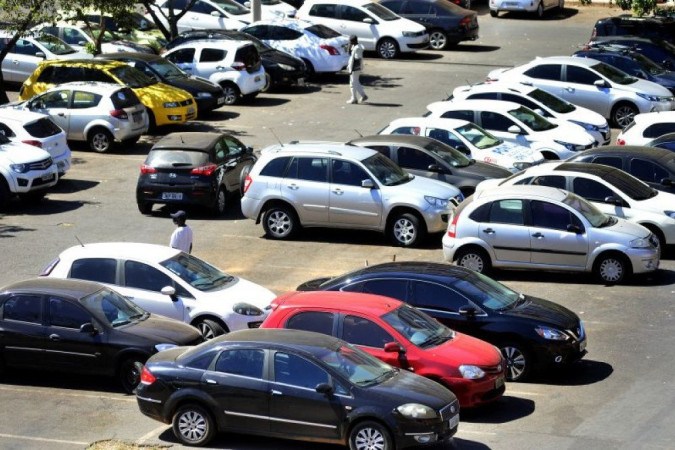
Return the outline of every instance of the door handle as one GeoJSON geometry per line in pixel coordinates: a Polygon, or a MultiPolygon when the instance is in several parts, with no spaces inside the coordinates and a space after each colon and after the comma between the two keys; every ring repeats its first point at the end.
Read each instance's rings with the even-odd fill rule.
{"type": "Polygon", "coordinates": [[[61,339],[61,337],[57,334],[51,334],[49,337],[50,340],[55,341],[60,341],[61,339]]]}
{"type": "Polygon", "coordinates": [[[280,396],[284,394],[281,391],[275,390],[274,389],[270,391],[271,395],[275,395],[280,396]]]}
{"type": "Polygon", "coordinates": [[[539,232],[537,232],[533,234],[532,237],[539,239],[541,239],[545,237],[546,236],[539,232]]]}
{"type": "Polygon", "coordinates": [[[286,187],[292,190],[296,190],[300,188],[295,184],[291,184],[286,187]]]}
{"type": "Polygon", "coordinates": [[[341,195],[344,194],[344,191],[338,188],[335,189],[331,191],[337,195],[341,195]]]}
{"type": "Polygon", "coordinates": [[[484,229],[483,232],[487,234],[495,234],[495,230],[494,230],[490,228],[486,228],[488,229],[484,229]]]}
{"type": "Polygon", "coordinates": [[[57,115],[61,117],[65,117],[65,113],[61,112],[57,113],[57,115]]]}
{"type": "Polygon", "coordinates": [[[211,379],[205,379],[205,382],[208,384],[217,384],[217,382],[215,380],[211,379]]]}
{"type": "Polygon", "coordinates": [[[218,65],[217,67],[216,65],[216,70],[224,70],[225,68],[224,66],[218,65]]]}

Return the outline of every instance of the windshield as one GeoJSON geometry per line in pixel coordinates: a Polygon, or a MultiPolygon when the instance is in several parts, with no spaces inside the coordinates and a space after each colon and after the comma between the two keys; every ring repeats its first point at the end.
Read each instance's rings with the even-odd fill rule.
{"type": "Polygon", "coordinates": [[[80,299],[80,302],[100,321],[115,327],[131,323],[132,321],[145,319],[150,315],[145,310],[125,298],[116,292],[107,288],[104,288],[95,293],[80,299]]]}
{"type": "Polygon", "coordinates": [[[362,7],[378,18],[385,21],[391,21],[400,19],[400,17],[387,8],[384,7],[377,3],[367,3],[362,7]]]}
{"type": "Polygon", "coordinates": [[[454,338],[454,332],[426,314],[406,304],[404,304],[397,309],[382,316],[382,319],[396,330],[413,344],[421,348],[426,348],[439,345],[442,343],[454,338]]]}
{"type": "Polygon", "coordinates": [[[495,137],[475,124],[470,123],[468,124],[457,128],[454,130],[467,140],[474,146],[480,150],[488,149],[503,143],[503,141],[495,137]]]}
{"type": "Polygon", "coordinates": [[[590,222],[593,227],[599,227],[611,223],[611,217],[603,213],[593,205],[584,199],[570,192],[562,202],[576,210],[586,218],[590,222]]]}
{"type": "Polygon", "coordinates": [[[157,82],[138,70],[128,65],[117,67],[110,70],[110,73],[124,84],[131,88],[143,88],[157,83],[157,82]]]}
{"type": "Polygon", "coordinates": [[[668,71],[647,57],[641,54],[637,53],[632,53],[631,56],[640,66],[644,70],[651,74],[656,75],[664,74],[668,71]]]}
{"type": "Polygon", "coordinates": [[[41,44],[51,52],[57,55],[71,54],[77,52],[72,47],[58,38],[48,34],[41,34],[34,39],[41,44]]]}
{"type": "Polygon", "coordinates": [[[181,252],[171,258],[160,263],[164,267],[178,276],[183,280],[193,287],[201,291],[211,291],[220,289],[237,281],[235,277],[224,273],[217,268],[191,255],[181,252]]]}
{"type": "Polygon", "coordinates": [[[214,3],[227,13],[233,15],[241,15],[248,14],[252,11],[238,3],[233,0],[210,0],[214,3]]]}
{"type": "Polygon", "coordinates": [[[543,104],[552,110],[558,113],[569,113],[575,111],[576,107],[572,104],[558,97],[540,89],[534,89],[533,91],[527,94],[530,97],[543,104]]]}
{"type": "Polygon", "coordinates": [[[611,81],[615,83],[623,85],[627,85],[632,84],[638,81],[637,77],[633,77],[620,70],[601,62],[597,64],[590,67],[611,81]]]}
{"type": "Polygon", "coordinates": [[[381,383],[397,373],[396,369],[376,358],[348,344],[342,346],[336,350],[326,349],[325,353],[315,355],[318,359],[338,372],[352,383],[361,386],[369,386],[381,383]]]}
{"type": "Polygon", "coordinates": [[[390,159],[379,153],[377,153],[361,161],[371,174],[377,178],[379,182],[386,186],[391,186],[403,184],[408,182],[413,178],[390,159]]]}
{"type": "Polygon", "coordinates": [[[151,69],[157,73],[160,77],[165,78],[181,78],[189,76],[179,68],[169,61],[164,59],[158,59],[147,62],[151,69]]]}
{"type": "Polygon", "coordinates": [[[504,285],[478,272],[473,272],[465,278],[457,278],[450,286],[461,293],[469,299],[484,308],[496,311],[508,309],[516,305],[518,301],[522,298],[521,294],[512,290],[504,285]]]}
{"type": "Polygon", "coordinates": [[[431,142],[424,147],[424,148],[437,156],[453,167],[468,167],[471,163],[471,159],[467,158],[464,154],[448,146],[445,146],[436,142],[431,142]]]}
{"type": "Polygon", "coordinates": [[[556,128],[557,126],[538,114],[528,108],[522,106],[516,109],[508,111],[509,115],[510,115],[523,123],[532,130],[536,132],[545,131],[556,128]]]}

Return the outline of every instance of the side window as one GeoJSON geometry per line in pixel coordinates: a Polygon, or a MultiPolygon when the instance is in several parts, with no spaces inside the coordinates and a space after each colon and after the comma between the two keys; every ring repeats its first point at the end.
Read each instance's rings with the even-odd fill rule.
{"type": "Polygon", "coordinates": [[[216,163],[222,163],[225,159],[229,152],[229,150],[227,146],[223,141],[222,139],[215,144],[214,149],[215,159],[216,163]]]}
{"type": "Polygon", "coordinates": [[[472,94],[467,97],[467,99],[485,99],[498,100],[499,98],[499,94],[497,93],[489,93],[485,92],[487,93],[478,93],[472,94]]]}
{"type": "Polygon", "coordinates": [[[285,328],[292,329],[316,332],[328,335],[333,335],[333,330],[334,314],[326,312],[317,312],[311,311],[309,312],[303,312],[293,315],[286,323],[285,328]]]}
{"type": "Polygon", "coordinates": [[[195,49],[191,48],[183,48],[176,51],[166,56],[168,60],[176,64],[186,64],[193,63],[195,51],[195,49]]]}
{"type": "Polygon", "coordinates": [[[431,129],[427,129],[427,136],[449,145],[455,148],[459,148],[462,147],[466,148],[466,144],[458,137],[452,132],[445,130],[437,129],[433,129],[429,128],[431,129]]]}
{"type": "Polygon", "coordinates": [[[314,390],[318,384],[329,382],[329,375],[325,370],[313,363],[297,355],[277,352],[274,357],[274,374],[275,382],[314,390]]]}
{"type": "Polygon", "coordinates": [[[391,134],[408,135],[419,135],[420,133],[420,127],[410,126],[412,127],[401,127],[397,128],[391,132],[391,134]]]}
{"type": "Polygon", "coordinates": [[[386,343],[394,341],[394,338],[377,324],[365,318],[350,315],[345,317],[343,324],[342,339],[353,344],[376,348],[383,348],[386,343]]]}
{"type": "Polygon", "coordinates": [[[606,165],[621,169],[623,168],[622,158],[605,156],[601,156],[593,159],[593,163],[606,165]]]}
{"type": "Polygon", "coordinates": [[[209,15],[214,11],[218,12],[220,15],[220,12],[218,11],[212,6],[206,3],[201,1],[197,1],[193,6],[191,9],[192,12],[209,15]]]}
{"type": "Polygon", "coordinates": [[[427,171],[430,165],[438,165],[437,161],[431,156],[417,149],[405,147],[401,147],[397,149],[398,155],[398,162],[400,166],[408,168],[427,171]]]}
{"type": "Polygon", "coordinates": [[[539,65],[525,71],[523,75],[533,78],[549,80],[557,81],[561,81],[561,71],[562,65],[556,64],[545,64],[543,65],[539,65]]]}
{"type": "Polygon", "coordinates": [[[238,156],[242,154],[246,151],[246,146],[242,143],[233,137],[225,136],[222,140],[223,144],[227,146],[228,150],[228,155],[232,157],[234,156],[238,156]]]}
{"type": "Polygon", "coordinates": [[[274,27],[273,34],[273,39],[278,40],[294,40],[298,39],[304,35],[300,32],[289,28],[283,27],[274,27]]]}
{"type": "Polygon", "coordinates": [[[6,320],[12,320],[37,324],[42,324],[42,297],[37,295],[25,294],[21,294],[12,296],[6,300],[3,306],[3,318],[6,320]]]}
{"type": "Polygon", "coordinates": [[[353,186],[361,186],[363,180],[370,178],[368,174],[360,167],[354,163],[342,160],[334,159],[333,158],[331,166],[331,175],[332,183],[353,186]]]}
{"type": "Polygon", "coordinates": [[[327,168],[328,168],[328,158],[297,157],[294,158],[289,167],[286,177],[291,178],[317,182],[327,182],[328,178],[327,168]]]}
{"type": "Polygon", "coordinates": [[[639,179],[644,181],[660,183],[661,180],[669,177],[668,172],[649,161],[636,158],[630,161],[630,173],[639,179]]]}
{"type": "Polygon", "coordinates": [[[103,71],[98,69],[88,68],[83,69],[83,74],[79,81],[87,81],[104,82],[108,83],[119,84],[115,80],[103,71]]]}
{"type": "Polygon", "coordinates": [[[509,127],[516,125],[513,121],[501,114],[488,111],[480,111],[481,125],[483,129],[489,130],[493,130],[507,132],[509,127]]]}
{"type": "Polygon", "coordinates": [[[407,291],[408,283],[406,280],[388,279],[382,279],[380,280],[370,280],[363,283],[361,292],[385,296],[397,299],[405,302],[407,298],[407,291]]]}
{"type": "Polygon", "coordinates": [[[210,48],[204,48],[201,52],[199,60],[201,62],[216,62],[224,60],[227,54],[225,50],[210,48]]]}
{"type": "Polygon", "coordinates": [[[330,18],[336,18],[337,6],[336,4],[316,4],[311,7],[309,14],[311,16],[330,18]]]}
{"type": "Polygon", "coordinates": [[[670,133],[675,132],[675,123],[671,122],[667,122],[663,123],[659,123],[648,126],[644,131],[642,135],[646,138],[654,138],[670,133]]]}
{"type": "Polygon", "coordinates": [[[590,201],[604,202],[606,197],[616,195],[613,191],[604,185],[596,181],[578,177],[573,180],[573,187],[572,191],[576,194],[590,201]]]}
{"type": "Polygon", "coordinates": [[[479,223],[483,223],[488,222],[491,207],[491,203],[487,203],[480,206],[473,211],[469,216],[470,219],[474,221],[479,223]]]}
{"type": "Polygon", "coordinates": [[[568,65],[567,70],[566,81],[573,83],[589,85],[593,85],[593,83],[601,78],[600,76],[585,68],[574,66],[568,65]]]}
{"type": "Polygon", "coordinates": [[[532,101],[524,97],[513,94],[506,93],[502,95],[502,100],[506,101],[510,101],[527,107],[533,110],[540,110],[544,113],[544,117],[552,117],[552,115],[545,110],[539,105],[532,101]]]}
{"type": "Polygon", "coordinates": [[[496,223],[522,225],[524,224],[523,213],[523,201],[516,199],[509,199],[507,200],[502,200],[493,202],[490,211],[488,221],[491,223],[496,223]]]}
{"type": "Polygon", "coordinates": [[[46,108],[66,108],[69,106],[69,102],[70,92],[66,90],[61,90],[59,91],[53,91],[44,95],[40,98],[42,105],[46,108]]]}
{"type": "Polygon", "coordinates": [[[8,138],[13,137],[15,137],[15,133],[5,124],[4,123],[0,123],[0,134],[8,138]]]}
{"type": "Polygon", "coordinates": [[[280,157],[272,160],[261,170],[260,175],[263,176],[278,177],[282,177],[289,162],[291,158],[289,157],[280,157]]]}
{"type": "Polygon", "coordinates": [[[412,284],[413,299],[412,303],[414,307],[433,309],[441,311],[446,311],[457,312],[459,308],[467,304],[468,300],[457,292],[444,286],[433,283],[420,281],[413,281],[412,284]]]}
{"type": "Polygon", "coordinates": [[[474,117],[474,111],[464,110],[458,110],[454,111],[447,111],[442,114],[441,118],[449,118],[469,121],[470,122],[474,122],[475,118],[474,117]]]}
{"type": "Polygon", "coordinates": [[[534,177],[526,177],[514,183],[514,185],[527,185],[531,183],[533,178],[534,177]]]}
{"type": "Polygon", "coordinates": [[[369,148],[376,151],[380,153],[388,158],[390,158],[391,153],[390,152],[390,147],[388,146],[369,145],[368,148],[369,148]]]}
{"type": "Polygon", "coordinates": [[[18,39],[16,43],[12,52],[18,54],[31,56],[35,56],[40,49],[32,43],[27,40],[23,39],[18,39]]]}
{"type": "Polygon", "coordinates": [[[226,350],[221,353],[216,362],[215,367],[215,371],[223,373],[261,379],[263,378],[263,371],[265,354],[263,350],[257,349],[235,349],[233,350],[226,350]]]}
{"type": "Polygon", "coordinates": [[[115,284],[116,278],[117,259],[99,258],[82,258],[74,261],[70,270],[69,278],[79,279],[98,282],[102,283],[115,284]]]}
{"type": "Polygon", "coordinates": [[[82,35],[81,31],[75,28],[67,27],[63,29],[63,34],[62,39],[67,43],[73,45],[83,45],[87,43],[86,38],[82,35]]]}
{"type": "Polygon", "coordinates": [[[36,81],[38,82],[47,83],[53,83],[53,79],[55,75],[55,67],[53,66],[47,66],[42,70],[38,76],[36,81]]]}
{"type": "Polygon", "coordinates": [[[73,91],[73,99],[72,103],[71,108],[76,109],[82,109],[96,107],[100,101],[102,97],[99,95],[93,93],[80,91],[73,91]]]}
{"type": "Polygon", "coordinates": [[[253,26],[246,29],[246,33],[250,34],[262,40],[269,39],[271,38],[271,34],[268,26],[264,25],[256,25],[258,26],[253,26]]]}
{"type": "Polygon", "coordinates": [[[362,22],[365,18],[370,17],[366,13],[359,9],[351,6],[342,5],[341,10],[341,18],[344,20],[359,22],[362,22]]]}
{"type": "Polygon", "coordinates": [[[545,186],[563,189],[566,189],[566,178],[563,176],[554,176],[550,175],[548,176],[540,176],[534,178],[531,184],[536,185],[545,186]]]}
{"type": "Polygon", "coordinates": [[[49,321],[51,326],[78,329],[85,323],[90,323],[92,319],[90,314],[85,309],[80,306],[58,297],[49,297],[49,321]]]}
{"type": "Polygon", "coordinates": [[[163,287],[175,285],[170,277],[156,269],[146,264],[134,261],[125,261],[124,266],[124,273],[125,281],[124,285],[127,287],[142,289],[155,292],[160,292],[163,287]]]}
{"type": "Polygon", "coordinates": [[[546,202],[532,200],[530,205],[532,216],[532,226],[566,231],[569,224],[577,224],[576,217],[569,211],[561,206],[546,202]]]}
{"type": "Polygon", "coordinates": [[[386,1],[381,1],[380,4],[398,14],[399,14],[403,13],[402,8],[404,1],[402,0],[388,0],[386,1]]]}

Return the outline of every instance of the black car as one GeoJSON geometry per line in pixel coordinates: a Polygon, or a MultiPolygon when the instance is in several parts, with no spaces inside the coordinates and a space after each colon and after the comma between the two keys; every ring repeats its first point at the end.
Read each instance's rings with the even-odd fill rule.
{"type": "Polygon", "coordinates": [[[662,135],[651,141],[646,144],[648,146],[665,149],[671,151],[675,151],[675,133],[668,133],[663,135],[662,135]]]}
{"type": "Polygon", "coordinates": [[[99,55],[95,58],[100,59],[122,61],[134,67],[152,79],[188,91],[195,99],[199,116],[225,105],[225,95],[221,86],[206,79],[187,74],[171,62],[160,56],[151,54],[119,52],[99,55]]]}
{"type": "Polygon", "coordinates": [[[675,21],[666,17],[639,17],[628,15],[618,15],[620,16],[602,18],[598,20],[594,26],[592,33],[592,39],[608,36],[632,36],[666,40],[675,43],[675,21]]]}
{"type": "Polygon", "coordinates": [[[531,373],[533,368],[551,368],[573,363],[586,354],[586,336],[582,322],[576,314],[563,306],[546,300],[518,293],[482,274],[460,267],[437,263],[417,262],[397,262],[371,266],[333,278],[321,278],[301,284],[296,290],[336,290],[384,295],[406,302],[425,312],[450,328],[486,341],[500,348],[507,362],[507,380],[521,381],[531,373]]]}
{"type": "Polygon", "coordinates": [[[394,368],[341,340],[322,334],[295,330],[273,329],[236,331],[190,349],[172,349],[151,357],[143,369],[136,399],[142,413],[154,419],[172,425],[175,436],[183,443],[189,445],[206,445],[219,430],[349,445],[350,449],[371,449],[390,450],[447,440],[457,431],[459,407],[456,397],[442,385],[412,373],[394,368]]]}
{"type": "Polygon", "coordinates": [[[100,284],[86,281],[39,278],[15,283],[0,289],[0,358],[7,367],[29,368],[117,377],[126,393],[131,393],[139,382],[140,368],[147,358],[161,350],[178,346],[194,345],[204,341],[194,327],[175,320],[150,314],[114,291],[100,284]]]}
{"type": "Polygon", "coordinates": [[[593,38],[586,48],[594,48],[612,46],[618,46],[632,50],[647,57],[651,60],[669,70],[675,70],[675,45],[662,40],[654,41],[649,39],[630,36],[609,36],[605,37],[593,38]]]}
{"type": "Polygon", "coordinates": [[[268,81],[263,92],[272,87],[287,85],[303,85],[308,75],[306,65],[301,59],[282,51],[276,50],[250,34],[233,30],[206,29],[202,30],[192,30],[183,32],[165,46],[165,52],[183,43],[194,40],[213,39],[226,39],[252,42],[258,50],[268,81]]]}
{"type": "Polygon", "coordinates": [[[671,150],[641,146],[605,146],[583,151],[569,159],[570,162],[580,162],[602,164],[618,168],[649,184],[653,188],[667,192],[675,193],[675,153],[671,150]]]}
{"type": "Polygon", "coordinates": [[[430,48],[439,50],[454,46],[463,41],[472,41],[478,39],[479,27],[476,12],[469,9],[465,9],[448,0],[380,0],[380,4],[401,16],[414,21],[426,27],[430,38],[430,48]]]}
{"type": "Polygon", "coordinates": [[[466,198],[473,193],[478,183],[488,178],[505,178],[513,175],[510,171],[499,166],[470,159],[461,152],[446,144],[434,139],[422,136],[412,135],[374,135],[351,140],[347,144],[374,149],[391,159],[407,171],[413,174],[442,181],[456,186],[466,198]]]}
{"type": "Polygon", "coordinates": [[[136,191],[138,210],[144,214],[149,214],[154,204],[185,205],[198,205],[210,208],[216,216],[224,213],[228,194],[241,194],[246,177],[256,160],[252,148],[245,145],[229,134],[208,132],[179,132],[169,134],[158,141],[151,149],[141,168],[136,191]]]}

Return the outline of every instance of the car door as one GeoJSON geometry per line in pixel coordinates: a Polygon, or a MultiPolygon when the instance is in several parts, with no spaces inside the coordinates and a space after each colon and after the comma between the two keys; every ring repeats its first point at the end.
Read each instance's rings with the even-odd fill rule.
{"type": "Polygon", "coordinates": [[[45,57],[44,53],[34,44],[28,40],[19,38],[15,44],[11,52],[6,55],[3,61],[3,75],[4,81],[8,81],[21,83],[27,79],[35,70],[39,63],[43,61],[45,57]],[[37,56],[39,52],[43,56],[37,56]]]}
{"type": "Polygon", "coordinates": [[[379,37],[378,25],[378,21],[366,13],[363,9],[348,5],[339,5],[338,10],[340,19],[335,30],[342,34],[350,36],[352,35],[357,36],[359,42],[363,45],[366,50],[374,50],[379,37]],[[370,23],[363,21],[368,19],[370,23]]]}
{"type": "Polygon", "coordinates": [[[193,75],[200,76],[208,79],[212,74],[219,72],[224,72],[232,69],[230,65],[226,63],[227,54],[228,54],[227,50],[220,48],[203,47],[205,48],[197,49],[195,57],[195,63],[193,67],[193,75]]]}
{"type": "Polygon", "coordinates": [[[403,146],[396,147],[398,164],[410,172],[417,175],[442,181],[450,184],[454,184],[458,181],[458,177],[454,176],[447,167],[446,164],[427,153],[415,148],[403,146]]]}
{"type": "Polygon", "coordinates": [[[534,86],[558,96],[568,101],[571,101],[569,97],[570,93],[564,89],[564,85],[562,76],[563,64],[540,64],[526,70],[523,74],[526,78],[529,78],[534,86]]]}
{"type": "Polygon", "coordinates": [[[68,134],[70,133],[70,113],[69,108],[71,95],[71,91],[66,89],[48,92],[30,101],[29,105],[29,109],[36,112],[49,115],[54,122],[68,134]]]}
{"type": "Polygon", "coordinates": [[[588,238],[582,221],[571,210],[559,205],[544,201],[530,200],[531,222],[530,230],[531,236],[531,260],[533,264],[540,264],[552,266],[582,268],[586,266],[589,250],[588,238]]]}
{"type": "Polygon", "coordinates": [[[525,201],[521,199],[503,199],[490,203],[487,209],[484,220],[479,222],[478,229],[478,237],[491,247],[498,262],[530,263],[530,232],[525,220],[525,201]]]}
{"type": "Polygon", "coordinates": [[[601,211],[610,215],[630,220],[634,218],[635,212],[631,209],[629,198],[615,188],[598,181],[579,176],[573,176],[568,182],[571,186],[569,190],[591,202],[601,211]],[[621,200],[622,204],[618,205],[611,202],[606,201],[608,197],[614,197],[621,200]]]}
{"type": "MultiPolygon", "coordinates": [[[[78,140],[86,140],[86,133],[88,125],[95,120],[101,119],[102,111],[96,110],[103,96],[90,92],[77,90],[73,90],[71,94],[72,99],[69,104],[68,112],[68,138],[78,140]]],[[[107,120],[107,116],[104,120],[107,120]]]]}
{"type": "Polygon", "coordinates": [[[395,352],[385,352],[384,348],[386,343],[397,342],[396,338],[379,324],[365,317],[352,314],[345,314],[339,324],[338,337],[349,343],[357,346],[368,353],[391,365],[408,369],[409,363],[402,354],[395,352]]]}
{"type": "Polygon", "coordinates": [[[195,62],[195,57],[196,49],[188,47],[178,49],[165,55],[165,58],[173,63],[181,69],[186,72],[192,75],[197,75],[199,72],[195,62]]]}
{"type": "Polygon", "coordinates": [[[0,346],[4,363],[10,366],[41,367],[48,367],[44,360],[44,354],[46,343],[46,328],[43,324],[43,295],[28,293],[10,293],[0,297],[0,346]]]}
{"type": "Polygon", "coordinates": [[[517,144],[529,148],[532,144],[528,139],[528,132],[514,120],[510,117],[501,113],[489,111],[480,111],[478,114],[478,125],[495,136],[505,141],[517,144]],[[514,133],[508,130],[515,126],[519,131],[514,133]]]}
{"type": "Polygon", "coordinates": [[[331,158],[331,173],[329,199],[329,222],[333,225],[355,225],[374,228],[379,227],[382,221],[382,205],[381,190],[376,187],[377,185],[366,171],[359,165],[353,162],[335,158],[331,158]],[[361,186],[365,180],[369,180],[374,184],[372,188],[361,186]]]}
{"type": "Polygon", "coordinates": [[[566,94],[563,98],[576,105],[588,108],[601,114],[605,117],[609,117],[611,109],[611,83],[601,76],[588,68],[569,65],[565,65],[565,82],[563,85],[563,90],[566,94]],[[599,80],[605,81],[609,86],[597,86],[593,84],[599,80]]]}
{"type": "MultiPolygon", "coordinates": [[[[411,280],[411,293],[409,303],[455,331],[466,333],[478,337],[486,333],[481,333],[481,329],[490,324],[486,314],[474,303],[458,292],[444,285],[429,280],[411,280]],[[476,314],[470,318],[459,313],[460,307],[471,306],[476,309],[476,314]]],[[[462,282],[461,279],[455,282],[462,282]]]]}

